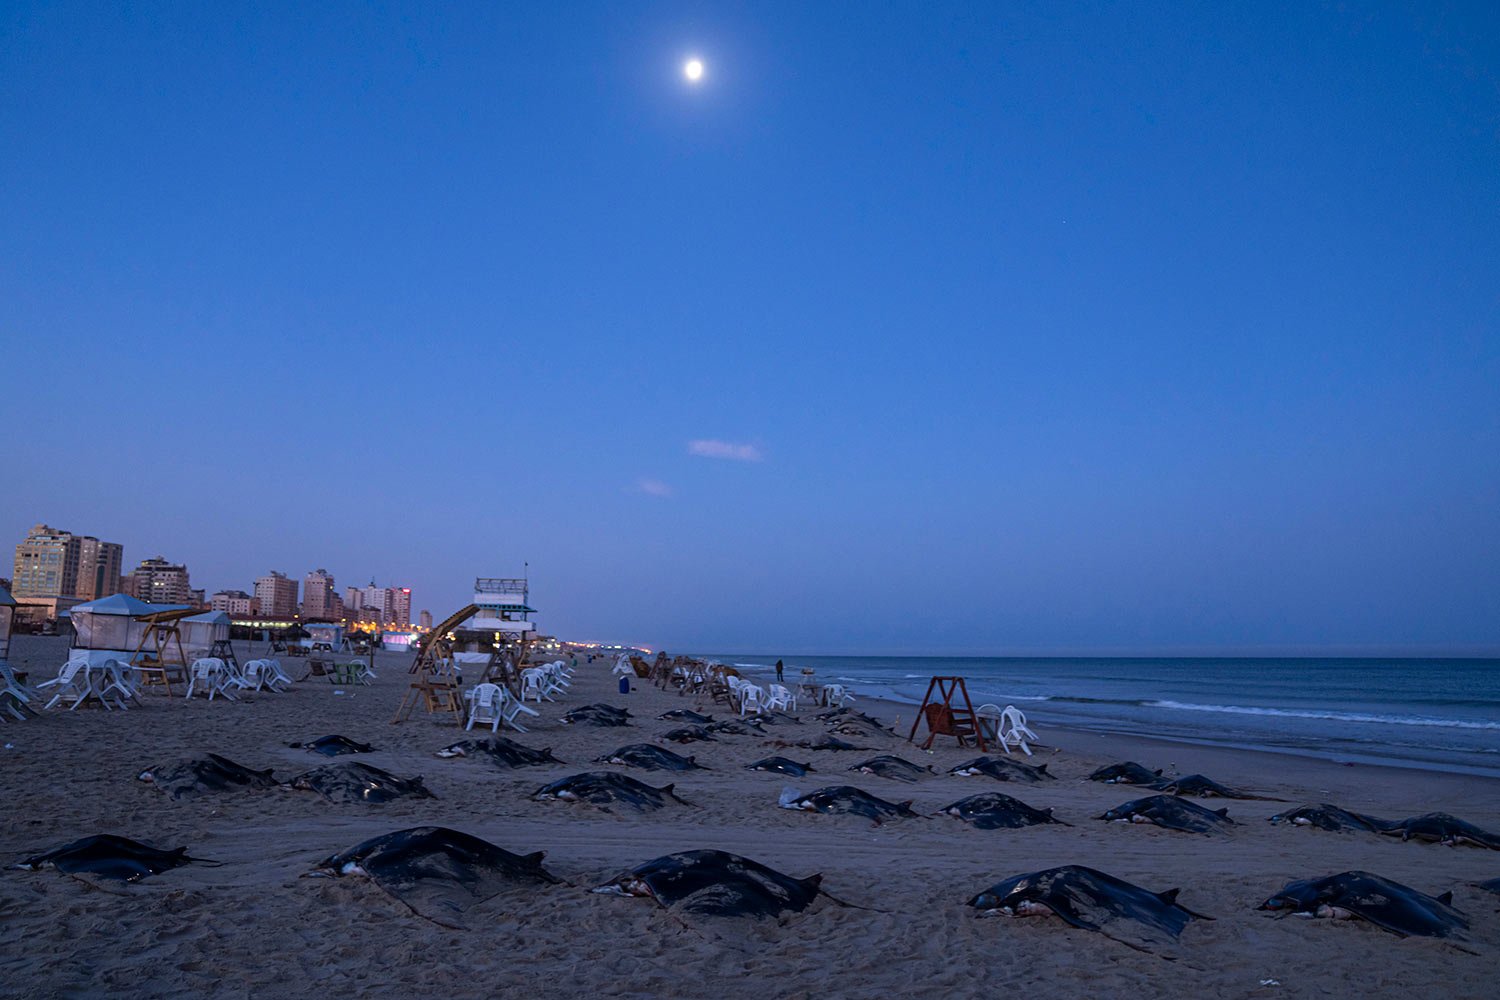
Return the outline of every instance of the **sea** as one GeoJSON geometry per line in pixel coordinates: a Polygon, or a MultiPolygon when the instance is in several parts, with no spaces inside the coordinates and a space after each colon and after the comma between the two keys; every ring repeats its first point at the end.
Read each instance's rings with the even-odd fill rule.
{"type": "MultiPolygon", "coordinates": [[[[1261,749],[1343,761],[1384,764],[1500,777],[1500,659],[1288,658],[976,658],[833,656],[782,656],[788,681],[800,680],[802,669],[811,669],[818,683],[844,683],[860,694],[919,705],[933,676],[963,676],[973,704],[1015,704],[1039,733],[1050,725],[1092,731],[1144,735],[1182,742],[1261,749]]],[[[705,654],[705,658],[758,672],[774,666],[777,655],[705,654]]]]}

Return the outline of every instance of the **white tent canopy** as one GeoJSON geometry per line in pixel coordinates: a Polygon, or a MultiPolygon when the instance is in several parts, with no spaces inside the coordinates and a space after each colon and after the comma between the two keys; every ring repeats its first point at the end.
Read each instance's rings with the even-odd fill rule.
{"type": "Polygon", "coordinates": [[[136,649],[150,625],[136,620],[140,617],[158,612],[183,609],[181,605],[154,605],[123,594],[117,594],[74,606],[71,610],[71,618],[75,634],[73,649],[113,650],[130,653],[136,649]]]}
{"type": "Polygon", "coordinates": [[[224,611],[206,613],[181,619],[179,623],[181,637],[185,653],[191,658],[207,654],[215,641],[230,639],[231,617],[224,611]]]}

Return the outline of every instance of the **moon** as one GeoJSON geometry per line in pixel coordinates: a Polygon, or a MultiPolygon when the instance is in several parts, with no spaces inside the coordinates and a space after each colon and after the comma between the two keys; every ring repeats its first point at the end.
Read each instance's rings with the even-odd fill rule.
{"type": "Polygon", "coordinates": [[[696,84],[703,78],[705,71],[705,66],[701,59],[694,57],[687,60],[683,66],[683,74],[686,80],[690,83],[696,84]]]}

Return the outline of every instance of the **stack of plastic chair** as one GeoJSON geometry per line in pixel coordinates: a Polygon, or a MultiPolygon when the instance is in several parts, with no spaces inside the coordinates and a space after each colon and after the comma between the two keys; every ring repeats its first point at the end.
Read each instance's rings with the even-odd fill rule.
{"type": "Polygon", "coordinates": [[[1019,747],[1026,755],[1031,756],[1032,752],[1027,743],[1028,739],[1033,742],[1039,742],[1037,735],[1028,728],[1024,714],[1012,705],[1007,705],[1001,714],[999,738],[1002,747],[1008,754],[1012,745],[1019,747]]]}
{"type": "Polygon", "coordinates": [[[225,663],[221,658],[208,657],[194,660],[189,671],[190,682],[185,697],[190,698],[196,693],[205,694],[210,701],[219,694],[233,701],[238,700],[227,688],[236,683],[227,671],[225,663]]]}
{"type": "Polygon", "coordinates": [[[466,731],[473,728],[476,723],[487,723],[491,725],[492,732],[496,731],[503,720],[503,689],[498,685],[491,683],[481,683],[473,687],[466,695],[470,702],[466,731]]]}
{"type": "Polygon", "coordinates": [[[795,711],[797,707],[796,697],[792,691],[783,684],[771,683],[769,687],[769,697],[767,701],[767,707],[772,710],[789,711],[795,711]]]}
{"type": "Polygon", "coordinates": [[[749,713],[758,714],[764,710],[766,706],[765,690],[756,684],[742,683],[738,689],[740,700],[740,713],[742,717],[749,713]]]}

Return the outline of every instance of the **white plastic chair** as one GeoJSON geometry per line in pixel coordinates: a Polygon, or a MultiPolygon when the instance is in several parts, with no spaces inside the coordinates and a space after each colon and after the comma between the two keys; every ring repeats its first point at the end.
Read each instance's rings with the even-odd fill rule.
{"type": "Polygon", "coordinates": [[[843,684],[830,684],[823,687],[825,703],[829,707],[841,707],[849,702],[856,700],[843,684]]]}
{"type": "Polygon", "coordinates": [[[611,672],[617,676],[635,676],[635,670],[627,655],[622,654],[617,660],[611,672]]]}
{"type": "Polygon", "coordinates": [[[987,703],[980,706],[975,711],[976,726],[981,737],[987,742],[1001,743],[1001,735],[1002,712],[998,705],[991,703],[987,703]]]}
{"type": "Polygon", "coordinates": [[[773,710],[788,711],[796,711],[797,703],[795,694],[785,685],[773,683],[769,685],[769,697],[767,703],[767,707],[773,710]]]}
{"type": "Polygon", "coordinates": [[[185,697],[191,698],[195,691],[205,694],[211,702],[216,695],[222,695],[232,701],[239,700],[226,689],[232,683],[222,659],[210,657],[195,660],[190,668],[190,680],[185,697]]]}
{"type": "Polygon", "coordinates": [[[289,690],[293,683],[293,679],[283,671],[279,660],[272,658],[268,658],[260,661],[263,665],[263,674],[265,678],[265,686],[270,690],[278,692],[289,690]]]}
{"type": "Polygon", "coordinates": [[[139,692],[136,669],[128,663],[112,658],[96,669],[96,675],[93,679],[94,693],[104,708],[118,707],[123,710],[128,708],[127,701],[139,701],[139,692]]]}
{"type": "Polygon", "coordinates": [[[501,687],[500,690],[502,719],[506,725],[520,732],[527,732],[526,728],[516,721],[520,715],[525,714],[535,717],[540,716],[539,712],[530,708],[513,696],[507,688],[501,687]]]}
{"type": "Polygon", "coordinates": [[[492,683],[480,683],[465,694],[470,701],[470,707],[466,730],[472,729],[476,722],[491,724],[492,732],[497,731],[503,717],[502,687],[492,683]]]}
{"type": "Polygon", "coordinates": [[[1002,746],[1008,754],[1011,745],[1018,746],[1027,756],[1031,756],[1032,752],[1026,741],[1040,742],[1038,736],[1027,726],[1024,714],[1012,705],[1007,705],[1002,712],[999,737],[1002,746]]]}
{"type": "Polygon", "coordinates": [[[521,671],[520,675],[521,685],[520,701],[524,702],[529,698],[540,704],[545,695],[543,689],[543,671],[538,668],[528,668],[521,671]]]}
{"type": "Polygon", "coordinates": [[[741,685],[739,689],[740,701],[740,713],[742,717],[751,712],[758,714],[764,710],[766,706],[765,690],[757,685],[747,683],[741,685]]]}
{"type": "Polygon", "coordinates": [[[18,719],[23,720],[35,714],[30,707],[30,702],[38,697],[37,693],[19,682],[9,664],[0,659],[0,709],[18,719]]]}
{"type": "Polygon", "coordinates": [[[57,677],[37,685],[39,690],[51,687],[57,688],[56,693],[43,708],[50,709],[61,701],[69,703],[69,711],[74,710],[90,695],[92,686],[89,673],[84,662],[80,660],[73,660],[66,663],[62,666],[57,677]]]}

